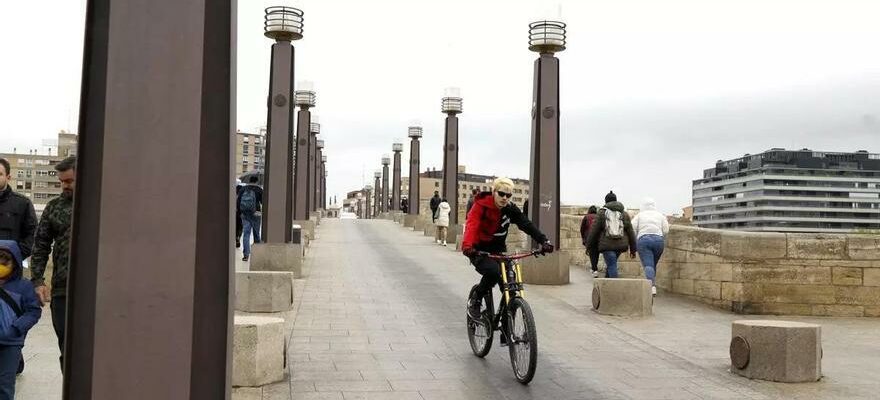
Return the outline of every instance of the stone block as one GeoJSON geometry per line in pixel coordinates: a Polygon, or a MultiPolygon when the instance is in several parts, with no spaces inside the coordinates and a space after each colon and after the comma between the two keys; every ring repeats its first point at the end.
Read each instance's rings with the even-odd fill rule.
{"type": "Polygon", "coordinates": [[[762,303],[760,306],[760,311],[753,313],[757,314],[776,315],[799,316],[808,316],[812,315],[812,309],[813,305],[809,304],[771,303],[762,303]]]}
{"type": "Polygon", "coordinates": [[[864,311],[864,316],[867,317],[880,317],[880,306],[865,306],[863,307],[864,311]]]}
{"type": "Polygon", "coordinates": [[[426,225],[426,221],[420,217],[418,219],[417,217],[413,224],[413,230],[417,232],[423,232],[426,225]]]}
{"type": "Polygon", "coordinates": [[[235,387],[237,388],[232,388],[231,395],[231,400],[262,400],[262,388],[258,387],[235,387]]]}
{"type": "Polygon", "coordinates": [[[741,320],[733,322],[730,347],[731,371],[744,377],[778,382],[814,382],[822,378],[821,365],[822,358],[821,329],[820,325],[785,321],[759,320],[741,320]]]}
{"type": "Polygon", "coordinates": [[[847,242],[846,235],[832,234],[788,234],[788,257],[800,259],[834,259],[841,260],[847,258],[846,246],[847,242]]]}
{"type": "Polygon", "coordinates": [[[236,271],[235,282],[235,310],[246,312],[260,312],[267,313],[289,311],[293,304],[293,274],[289,272],[265,271],[236,271]]]}
{"type": "Polygon", "coordinates": [[[302,278],[303,246],[298,244],[277,243],[259,243],[253,245],[250,264],[250,271],[281,271],[293,273],[294,278],[302,278]]]}
{"type": "Polygon", "coordinates": [[[838,286],[833,288],[835,292],[834,301],[822,302],[828,304],[862,305],[880,305],[880,287],[856,286],[838,286]]]}
{"type": "Polygon", "coordinates": [[[734,266],[732,272],[732,281],[737,282],[754,282],[784,284],[817,285],[830,285],[832,281],[831,267],[811,267],[791,266],[745,263],[743,264],[734,266]]]}
{"type": "Polygon", "coordinates": [[[404,216],[404,221],[403,223],[404,227],[412,228],[414,227],[419,216],[417,215],[412,215],[408,214],[404,216]]]}
{"type": "Polygon", "coordinates": [[[721,282],[721,300],[738,301],[743,301],[744,294],[745,288],[744,289],[745,284],[736,282],[721,282]]]}
{"type": "Polygon", "coordinates": [[[672,292],[685,295],[694,295],[694,279],[672,279],[672,292]]]}
{"type": "Polygon", "coordinates": [[[233,368],[232,385],[236,387],[256,387],[280,381],[284,378],[285,342],[283,326],[285,321],[281,318],[244,316],[235,316],[234,321],[233,360],[233,368]]]}
{"type": "Polygon", "coordinates": [[[880,286],[880,269],[876,269],[870,268],[872,269],[863,269],[863,286],[871,286],[873,287],[880,286]]]}
{"type": "Polygon", "coordinates": [[[594,310],[601,314],[619,316],[634,316],[639,317],[652,315],[653,298],[651,294],[651,282],[645,279],[605,278],[595,278],[592,296],[594,310]]]}
{"type": "Polygon", "coordinates": [[[834,267],[832,269],[833,285],[862,285],[862,268],[838,267],[834,267]]]}
{"type": "Polygon", "coordinates": [[[463,225],[451,224],[447,229],[447,243],[457,243],[458,239],[462,232],[463,225]]]}
{"type": "Polygon", "coordinates": [[[721,286],[721,282],[716,281],[694,280],[694,295],[700,297],[712,299],[722,299],[721,286]]]}
{"type": "Polygon", "coordinates": [[[312,220],[294,220],[293,224],[301,226],[302,230],[303,236],[305,236],[309,239],[314,240],[316,231],[315,233],[316,222],[312,220]]]}
{"type": "Polygon", "coordinates": [[[767,303],[790,303],[813,304],[836,304],[836,291],[834,286],[824,285],[798,285],[776,284],[762,284],[762,302],[767,303]]]}
{"type": "Polygon", "coordinates": [[[786,234],[780,233],[746,232],[724,232],[721,238],[721,256],[726,259],[735,260],[755,260],[776,259],[786,257],[787,245],[786,234]]]}
{"type": "Polygon", "coordinates": [[[522,278],[525,283],[530,284],[559,285],[570,283],[570,256],[564,252],[555,252],[541,257],[530,257],[520,260],[521,264],[522,278]]]}
{"type": "Polygon", "coordinates": [[[437,237],[436,236],[436,227],[433,223],[429,223],[424,226],[424,232],[423,230],[424,235],[433,238],[437,237]]]}
{"type": "Polygon", "coordinates": [[[667,247],[670,248],[688,251],[693,251],[705,254],[717,255],[721,255],[721,251],[722,235],[726,232],[719,230],[707,229],[687,226],[673,225],[670,229],[667,242],[667,247]]]}
{"type": "Polygon", "coordinates": [[[818,316],[845,317],[861,317],[865,314],[863,306],[845,305],[813,305],[811,315],[818,316]]]}
{"type": "Polygon", "coordinates": [[[847,248],[849,258],[855,260],[880,260],[880,235],[847,235],[847,248]]]}
{"type": "MultiPolygon", "coordinates": [[[[693,279],[719,281],[723,281],[727,282],[734,281],[733,276],[733,264],[699,263],[686,262],[682,264],[679,270],[679,277],[685,279],[693,279]]],[[[664,264],[661,258],[660,270],[664,264]]]]}

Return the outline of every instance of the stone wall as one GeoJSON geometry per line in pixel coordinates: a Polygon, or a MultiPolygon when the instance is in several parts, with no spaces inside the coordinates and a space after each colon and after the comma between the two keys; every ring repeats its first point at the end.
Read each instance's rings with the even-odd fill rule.
{"type": "MultiPolygon", "coordinates": [[[[673,225],[658,269],[657,286],[666,291],[687,296],[718,307],[744,314],[774,314],[828,316],[880,316],[880,235],[868,235],[760,233],[714,230],[673,225]]],[[[562,215],[561,250],[571,254],[573,264],[584,267],[589,264],[579,233],[581,216],[562,215]]],[[[622,277],[638,277],[643,275],[639,262],[623,255],[619,268],[622,277]]]]}

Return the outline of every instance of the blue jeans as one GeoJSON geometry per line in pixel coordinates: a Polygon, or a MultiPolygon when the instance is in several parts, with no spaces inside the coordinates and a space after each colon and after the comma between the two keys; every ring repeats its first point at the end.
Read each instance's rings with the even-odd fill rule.
{"type": "Polygon", "coordinates": [[[261,243],[260,229],[261,225],[261,215],[242,213],[241,218],[243,226],[243,234],[242,238],[243,246],[243,253],[246,257],[250,255],[251,245],[251,234],[253,231],[253,243],[261,243]]]}
{"type": "Polygon", "coordinates": [[[637,242],[637,248],[639,256],[645,272],[646,278],[651,281],[653,286],[655,284],[656,270],[664,248],[664,239],[661,235],[649,234],[639,238],[637,242]]]}
{"type": "Polygon", "coordinates": [[[606,278],[618,278],[618,259],[621,253],[617,251],[603,251],[602,254],[605,261],[606,267],[606,278]]]}
{"type": "Polygon", "coordinates": [[[0,345],[0,400],[14,400],[16,377],[16,373],[22,354],[22,346],[14,346],[0,345]]]}

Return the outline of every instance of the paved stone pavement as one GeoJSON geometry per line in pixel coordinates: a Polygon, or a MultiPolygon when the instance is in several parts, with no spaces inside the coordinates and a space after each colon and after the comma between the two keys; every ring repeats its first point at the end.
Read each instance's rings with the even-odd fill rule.
{"type": "MultiPolygon", "coordinates": [[[[324,220],[305,262],[305,278],[296,282],[296,309],[291,332],[289,381],[237,393],[243,399],[447,399],[830,399],[880,399],[880,320],[867,318],[775,318],[819,323],[823,326],[824,380],[809,384],[781,384],[747,380],[729,373],[727,351],[731,321],[744,318],[670,295],[657,296],[653,317],[642,319],[602,317],[589,310],[591,279],[583,270],[572,267],[572,284],[561,286],[527,286],[527,298],[535,314],[539,336],[539,357],[536,377],[528,387],[518,384],[512,376],[507,350],[496,345],[484,360],[472,355],[466,338],[464,308],[466,293],[478,276],[459,253],[432,243],[431,239],[386,220],[324,220]]],[[[57,351],[47,309],[39,326],[32,332],[25,350],[29,368],[18,379],[19,399],[60,399],[60,375],[57,369],[57,351]]],[[[247,269],[247,265],[238,261],[237,269],[247,269]]]]}

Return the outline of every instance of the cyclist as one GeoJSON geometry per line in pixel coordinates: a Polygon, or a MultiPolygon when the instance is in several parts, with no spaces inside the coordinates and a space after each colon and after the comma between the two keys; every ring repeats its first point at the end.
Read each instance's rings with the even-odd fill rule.
{"type": "Polygon", "coordinates": [[[474,320],[480,318],[482,299],[492,288],[501,282],[500,262],[479,255],[480,252],[493,253],[506,253],[506,239],[510,222],[515,224],[541,245],[541,251],[552,254],[554,247],[548,240],[511,200],[514,185],[511,179],[502,177],[494,180],[491,192],[483,192],[475,196],[473,206],[467,216],[462,245],[463,254],[469,258],[471,263],[482,277],[475,292],[475,297],[468,300],[468,312],[474,320]]]}

